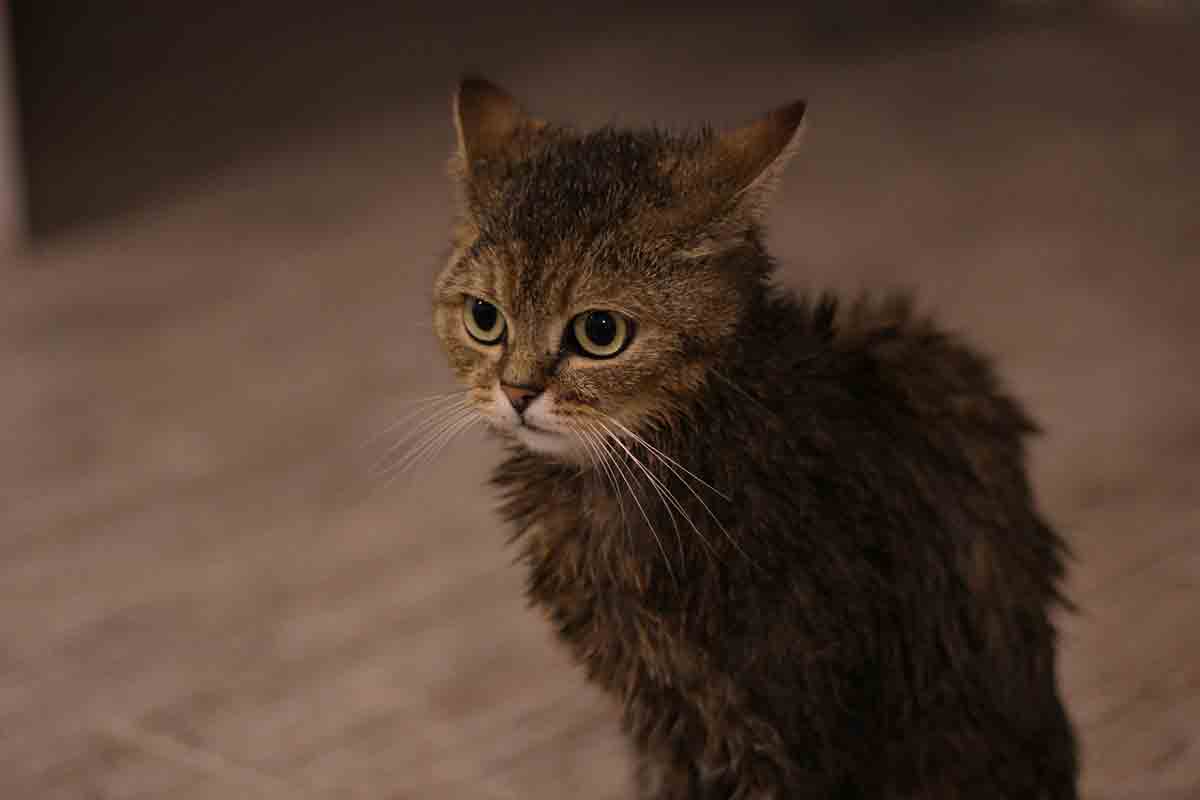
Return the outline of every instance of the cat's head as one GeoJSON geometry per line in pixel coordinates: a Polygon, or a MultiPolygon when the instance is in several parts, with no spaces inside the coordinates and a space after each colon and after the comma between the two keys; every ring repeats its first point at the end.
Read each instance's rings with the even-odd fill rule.
{"type": "Polygon", "coordinates": [[[450,260],[435,283],[434,326],[475,410],[497,430],[532,450],[571,460],[582,459],[605,427],[612,436],[671,421],[673,409],[705,382],[711,361],[726,347],[754,297],[761,291],[770,263],[762,249],[759,226],[766,201],[799,136],[803,103],[787,105],[740,129],[724,134],[671,135],[657,130],[576,132],[528,117],[510,95],[485,80],[464,80],[453,103],[459,145],[451,166],[460,190],[461,212],[450,260]]]}

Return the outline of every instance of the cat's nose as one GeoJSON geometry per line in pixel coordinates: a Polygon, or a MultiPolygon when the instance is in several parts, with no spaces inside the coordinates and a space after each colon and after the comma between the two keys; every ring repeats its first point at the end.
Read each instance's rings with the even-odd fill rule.
{"type": "Polygon", "coordinates": [[[521,415],[531,402],[541,393],[540,389],[502,384],[501,387],[517,414],[521,415]]]}

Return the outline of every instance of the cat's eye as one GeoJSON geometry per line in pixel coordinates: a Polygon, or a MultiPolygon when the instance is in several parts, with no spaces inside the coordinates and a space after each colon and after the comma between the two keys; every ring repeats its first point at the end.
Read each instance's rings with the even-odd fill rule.
{"type": "Polygon", "coordinates": [[[633,323],[620,313],[606,310],[589,310],[574,317],[568,327],[569,341],[580,354],[593,358],[610,358],[622,352],[632,339],[633,323]]]}
{"type": "Polygon", "coordinates": [[[483,344],[495,344],[503,338],[506,330],[506,322],[504,316],[494,304],[479,298],[467,296],[464,302],[464,308],[463,319],[465,328],[472,338],[483,344]]]}

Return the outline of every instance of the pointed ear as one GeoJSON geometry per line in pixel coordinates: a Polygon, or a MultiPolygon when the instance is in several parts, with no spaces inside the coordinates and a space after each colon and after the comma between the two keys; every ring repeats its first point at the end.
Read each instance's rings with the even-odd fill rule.
{"type": "Polygon", "coordinates": [[[719,136],[716,143],[716,157],[724,185],[732,189],[732,200],[735,211],[756,221],[761,219],[783,171],[798,147],[803,130],[803,121],[806,105],[804,101],[797,101],[776,109],[750,124],[719,136]]]}
{"type": "Polygon", "coordinates": [[[525,128],[536,129],[544,124],[528,116],[513,97],[495,84],[478,77],[469,77],[462,80],[453,100],[454,120],[457,133],[459,162],[469,174],[471,165],[480,160],[490,160],[504,155],[520,131],[525,128]]]}

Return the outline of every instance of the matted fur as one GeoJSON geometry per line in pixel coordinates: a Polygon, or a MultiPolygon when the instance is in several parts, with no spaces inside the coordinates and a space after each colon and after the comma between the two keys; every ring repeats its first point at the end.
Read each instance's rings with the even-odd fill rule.
{"type": "Polygon", "coordinates": [[[915,312],[906,297],[795,297],[773,288],[759,225],[770,188],[795,144],[803,107],[796,103],[730,135],[604,130],[580,134],[530,119],[501,90],[475,79],[465,82],[456,105],[460,148],[454,162],[464,204],[453,255],[436,285],[434,318],[450,360],[480,410],[496,407],[499,383],[531,387],[551,399],[563,430],[611,430],[610,457],[603,468],[586,447],[530,448],[501,424],[510,452],[493,477],[529,573],[529,593],[594,682],[617,698],[638,760],[639,796],[648,800],[830,798],[1065,800],[1076,797],[1076,742],[1056,690],[1054,608],[1063,574],[1064,544],[1038,515],[1025,472],[1024,440],[1035,428],[980,355],[915,312]],[[637,322],[635,341],[616,359],[589,362],[556,344],[571,315],[587,308],[616,309],[637,322]],[[485,297],[509,318],[509,338],[491,349],[473,344],[462,331],[463,296],[485,297]]]}

